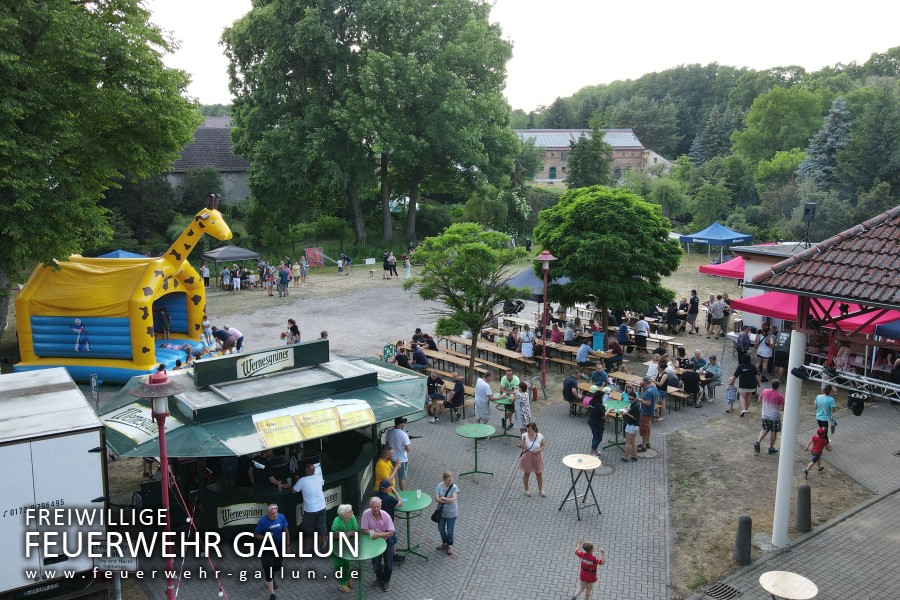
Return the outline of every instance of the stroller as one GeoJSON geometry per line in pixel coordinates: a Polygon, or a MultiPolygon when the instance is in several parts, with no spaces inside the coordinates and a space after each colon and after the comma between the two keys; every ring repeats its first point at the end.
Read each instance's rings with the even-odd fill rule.
{"type": "Polygon", "coordinates": [[[516,300],[512,301],[504,301],[503,308],[503,314],[506,316],[514,316],[521,312],[525,307],[524,301],[520,300],[516,300]]]}

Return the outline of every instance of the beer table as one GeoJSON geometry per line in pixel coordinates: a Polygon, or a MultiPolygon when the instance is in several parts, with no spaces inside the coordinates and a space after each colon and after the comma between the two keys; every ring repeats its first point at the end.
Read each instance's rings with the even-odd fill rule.
{"type": "Polygon", "coordinates": [[[427,556],[416,551],[420,545],[411,546],[410,520],[419,516],[420,512],[432,505],[432,500],[431,495],[422,490],[405,490],[398,492],[403,501],[402,505],[395,507],[395,513],[400,518],[406,521],[406,537],[407,547],[398,549],[399,552],[403,552],[415,555],[428,560],[427,556]]]}
{"type": "Polygon", "coordinates": [[[759,582],[762,588],[770,594],[773,600],[780,598],[787,600],[809,600],[815,597],[818,592],[817,586],[812,581],[801,575],[785,571],[769,571],[759,576],[759,582]]]}
{"type": "Polygon", "coordinates": [[[571,454],[566,456],[562,460],[563,464],[569,468],[572,484],[567,493],[558,510],[561,510],[567,501],[573,500],[576,508],[576,512],[579,522],[581,519],[579,505],[579,497],[583,505],[586,501],[588,493],[593,497],[593,504],[584,506],[596,506],[598,510],[598,514],[602,514],[595,494],[592,487],[593,480],[596,469],[600,467],[602,463],[600,459],[592,455],[584,454],[571,454]],[[586,488],[584,494],[579,496],[577,492],[577,482],[584,476],[586,483],[586,488]]]}
{"type": "Polygon", "coordinates": [[[460,476],[464,475],[481,473],[493,476],[493,473],[479,470],[478,465],[478,441],[491,437],[496,431],[494,427],[490,425],[477,423],[471,424],[459,425],[456,430],[457,435],[474,440],[474,451],[475,455],[474,470],[460,473],[460,476]]]}
{"type": "Polygon", "coordinates": [[[357,563],[357,570],[359,577],[357,583],[359,600],[363,600],[365,596],[363,590],[363,575],[366,570],[362,567],[362,562],[366,560],[370,560],[381,556],[387,548],[387,544],[385,538],[377,538],[373,539],[366,535],[360,533],[357,535],[358,543],[358,553],[354,557],[350,552],[350,548],[342,544],[334,544],[335,551],[340,557],[357,563]]]}

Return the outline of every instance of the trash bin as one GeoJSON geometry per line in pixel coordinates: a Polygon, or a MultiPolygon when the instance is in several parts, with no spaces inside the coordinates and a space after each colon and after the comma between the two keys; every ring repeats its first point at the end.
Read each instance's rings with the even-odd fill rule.
{"type": "Polygon", "coordinates": [[[592,332],[593,338],[593,342],[592,349],[595,351],[600,351],[604,350],[604,343],[605,333],[601,332],[592,332]]]}

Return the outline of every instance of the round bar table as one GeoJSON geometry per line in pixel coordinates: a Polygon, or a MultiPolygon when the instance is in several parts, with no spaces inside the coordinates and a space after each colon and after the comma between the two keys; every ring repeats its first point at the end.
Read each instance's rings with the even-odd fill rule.
{"type": "Polygon", "coordinates": [[[380,556],[385,552],[387,545],[385,538],[377,538],[373,539],[366,535],[360,533],[357,535],[358,543],[358,554],[354,557],[350,551],[352,549],[341,544],[334,544],[334,550],[340,557],[357,563],[357,568],[359,576],[357,583],[359,600],[363,600],[365,596],[363,589],[363,574],[365,571],[362,564],[363,561],[370,560],[380,556]]]}
{"type": "Polygon", "coordinates": [[[606,449],[612,447],[624,448],[624,440],[620,441],[619,436],[620,429],[624,428],[619,426],[622,425],[622,413],[627,411],[630,407],[630,403],[624,401],[608,400],[605,404],[607,410],[614,410],[613,419],[614,417],[614,441],[610,441],[601,449],[606,449]]]}
{"type": "MultiPolygon", "coordinates": [[[[514,403],[510,396],[506,395],[502,395],[490,400],[502,414],[501,419],[501,432],[494,435],[489,439],[505,437],[519,439],[519,434],[512,434],[508,433],[506,414],[513,409],[514,403]]],[[[512,423],[510,422],[508,427],[512,428],[512,423]]]]}
{"type": "Polygon", "coordinates": [[[420,515],[421,511],[429,507],[433,501],[431,495],[422,490],[406,490],[398,492],[403,501],[402,505],[395,507],[395,513],[400,518],[406,521],[406,534],[407,548],[398,548],[398,551],[415,555],[428,560],[426,555],[416,552],[419,545],[411,546],[410,520],[420,515]],[[417,491],[421,493],[417,498],[417,491]]]}
{"type": "Polygon", "coordinates": [[[567,501],[573,500],[576,508],[576,512],[579,522],[581,519],[578,499],[582,498],[582,503],[585,503],[589,492],[593,499],[593,504],[588,506],[596,506],[598,510],[598,514],[602,514],[595,494],[592,487],[595,470],[600,467],[602,463],[600,459],[594,456],[586,454],[572,454],[565,456],[562,460],[563,464],[569,468],[572,484],[567,493],[558,510],[561,510],[567,501]],[[586,488],[584,494],[579,496],[577,493],[577,482],[584,476],[586,483],[586,488]]]}
{"type": "Polygon", "coordinates": [[[780,598],[787,600],[809,600],[815,597],[818,592],[817,586],[807,578],[801,575],[785,571],[769,571],[759,576],[759,582],[762,588],[770,594],[773,600],[780,598]]]}
{"type": "Polygon", "coordinates": [[[484,439],[488,438],[496,432],[495,428],[491,425],[474,423],[476,424],[465,424],[457,427],[456,431],[457,435],[474,440],[474,453],[475,457],[474,470],[461,473],[459,476],[480,473],[487,474],[493,476],[492,472],[483,471],[478,469],[478,441],[484,439]]]}

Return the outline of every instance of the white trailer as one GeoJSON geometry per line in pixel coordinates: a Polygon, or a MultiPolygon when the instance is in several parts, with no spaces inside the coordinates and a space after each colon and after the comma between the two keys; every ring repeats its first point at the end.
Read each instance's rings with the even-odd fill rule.
{"type": "MultiPolygon", "coordinates": [[[[93,560],[85,553],[78,557],[48,556],[40,548],[31,550],[26,557],[26,539],[28,532],[37,532],[39,540],[48,531],[73,532],[86,530],[70,524],[54,525],[25,522],[28,509],[81,508],[103,510],[108,508],[107,496],[105,437],[103,426],[83,394],[63,368],[0,375],[0,463],[4,475],[0,491],[0,599],[26,598],[32,600],[51,598],[84,598],[99,594],[106,596],[107,582],[93,579],[93,560]]],[[[104,530],[95,526],[92,530],[104,530]]]]}

